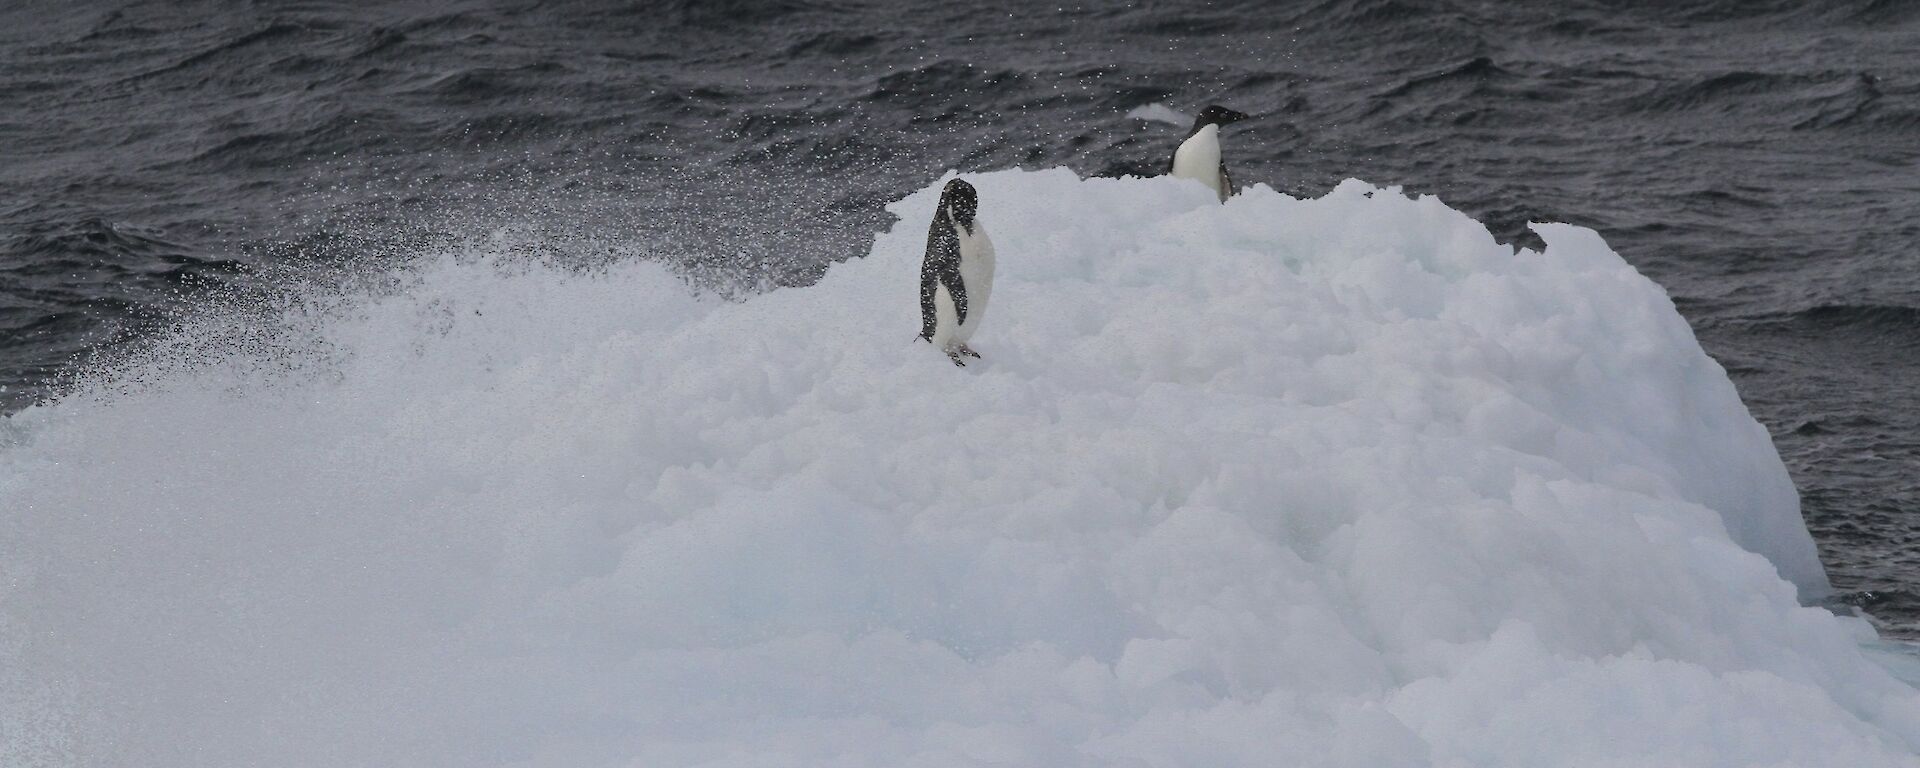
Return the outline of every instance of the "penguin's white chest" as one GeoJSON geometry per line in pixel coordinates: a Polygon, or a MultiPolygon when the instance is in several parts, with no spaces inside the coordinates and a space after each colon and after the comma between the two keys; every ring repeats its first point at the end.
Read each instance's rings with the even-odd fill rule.
{"type": "Polygon", "coordinates": [[[933,343],[943,348],[953,345],[967,343],[985,316],[991,293],[995,267],[995,250],[980,221],[976,218],[973,223],[971,233],[955,225],[959,243],[960,259],[959,272],[968,300],[968,312],[964,323],[958,321],[958,313],[952,296],[944,286],[937,287],[935,294],[936,328],[933,343]]]}
{"type": "Polygon", "coordinates": [[[1224,199],[1226,194],[1220,172],[1221,162],[1221,150],[1217,125],[1206,125],[1186,140],[1177,148],[1173,158],[1172,175],[1195,180],[1205,184],[1224,199]]]}

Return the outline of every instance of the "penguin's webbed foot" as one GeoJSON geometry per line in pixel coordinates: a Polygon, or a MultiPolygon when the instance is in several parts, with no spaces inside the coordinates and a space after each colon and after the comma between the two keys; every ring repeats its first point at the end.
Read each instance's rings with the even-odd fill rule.
{"type": "Polygon", "coordinates": [[[966,365],[959,352],[960,351],[949,349],[946,353],[947,355],[957,367],[965,367],[966,365]]]}
{"type": "Polygon", "coordinates": [[[978,359],[982,356],[971,348],[963,344],[958,346],[958,352],[961,354],[978,359]]]}

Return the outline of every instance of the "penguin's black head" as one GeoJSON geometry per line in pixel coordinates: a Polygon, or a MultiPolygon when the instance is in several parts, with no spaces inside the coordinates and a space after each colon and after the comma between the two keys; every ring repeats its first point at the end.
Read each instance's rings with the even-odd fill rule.
{"type": "Polygon", "coordinates": [[[953,179],[947,183],[943,189],[939,206],[948,211],[955,223],[970,229],[976,214],[978,205],[976,189],[970,184],[960,179],[953,179]]]}
{"type": "Polygon", "coordinates": [[[1207,125],[1224,125],[1248,118],[1247,114],[1217,105],[1209,105],[1197,117],[1193,127],[1195,132],[1207,125]]]}

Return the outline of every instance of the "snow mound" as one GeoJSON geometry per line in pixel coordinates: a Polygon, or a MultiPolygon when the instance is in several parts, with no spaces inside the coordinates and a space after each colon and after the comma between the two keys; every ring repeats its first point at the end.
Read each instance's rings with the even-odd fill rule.
{"type": "Polygon", "coordinates": [[[1791,485],[1769,440],[1664,295],[1584,228],[1540,225],[1546,252],[1514,251],[1441,202],[1350,182],[1313,201],[1255,186],[1221,206],[1205,187],[1173,179],[1081,179],[1061,170],[970,175],[1000,254],[999,281],[968,369],[918,342],[917,269],[938,182],[891,207],[904,221],[816,285],[733,302],[692,296],[661,267],[632,263],[589,276],[453,253],[414,274],[412,287],[317,315],[290,311],[272,339],[211,359],[196,327],[101,387],[13,417],[0,433],[0,763],[173,766],[1639,766],[1920,765],[1920,696],[1867,657],[1870,629],[1796,601],[1826,588],[1791,485]]]}

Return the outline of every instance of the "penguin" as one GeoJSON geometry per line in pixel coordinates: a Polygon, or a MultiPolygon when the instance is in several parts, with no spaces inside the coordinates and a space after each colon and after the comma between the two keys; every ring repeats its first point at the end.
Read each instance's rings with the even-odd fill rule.
{"type": "Polygon", "coordinates": [[[1216,105],[1210,105],[1204,109],[1196,119],[1188,136],[1174,152],[1169,162],[1169,172],[1172,176],[1197,180],[1215,190],[1221,202],[1225,202],[1234,192],[1232,181],[1222,158],[1219,140],[1220,126],[1247,118],[1246,114],[1216,105]]]}
{"type": "Polygon", "coordinates": [[[958,366],[965,366],[962,356],[980,358],[967,344],[985,314],[992,286],[995,263],[995,249],[977,216],[978,198],[973,185],[956,178],[946,183],[931,223],[921,273],[920,290],[922,325],[919,337],[940,349],[958,366]]]}

